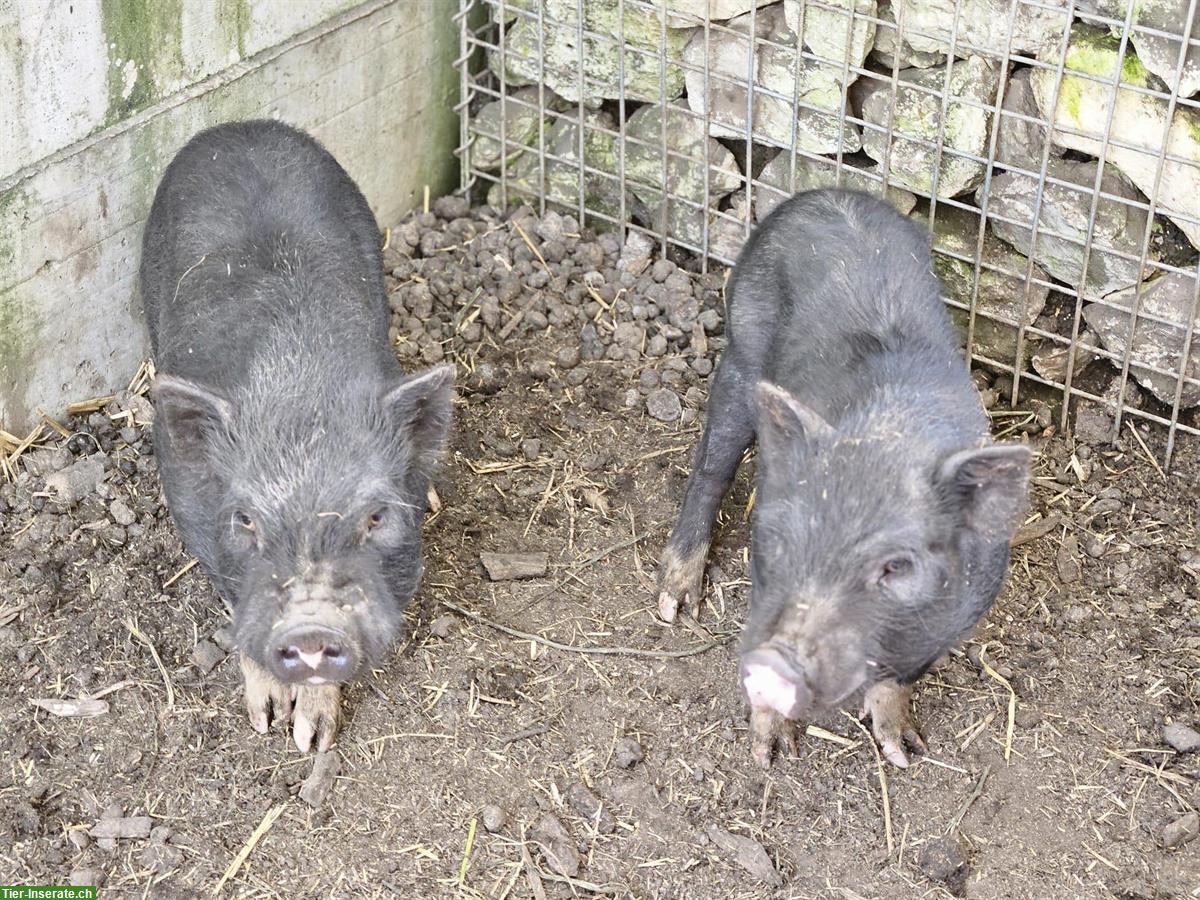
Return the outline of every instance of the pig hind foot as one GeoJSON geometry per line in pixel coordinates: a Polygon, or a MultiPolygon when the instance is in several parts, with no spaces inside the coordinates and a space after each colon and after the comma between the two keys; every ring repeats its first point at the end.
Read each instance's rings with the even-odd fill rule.
{"type": "Polygon", "coordinates": [[[296,693],[295,687],[278,681],[265,669],[244,654],[239,658],[244,680],[245,702],[252,727],[259,733],[267,733],[272,722],[286,722],[290,720],[296,693]]]}
{"type": "Polygon", "coordinates": [[[798,750],[795,723],[783,717],[780,713],[769,707],[751,707],[749,728],[752,755],[760,767],[765,770],[769,769],[776,748],[794,757],[798,755],[798,750]]]}
{"type": "Polygon", "coordinates": [[[703,578],[708,546],[707,541],[683,556],[670,544],[664,550],[660,563],[658,607],[659,613],[664,621],[673,622],[681,608],[686,615],[697,618],[703,597],[703,578]]]}
{"type": "Polygon", "coordinates": [[[912,686],[902,684],[894,680],[884,680],[872,685],[865,691],[861,716],[871,715],[872,731],[885,758],[899,768],[907,768],[909,764],[906,746],[920,755],[928,751],[911,709],[912,686]]]}
{"type": "Polygon", "coordinates": [[[306,754],[314,744],[312,739],[316,738],[316,749],[320,752],[328,751],[332,746],[340,725],[341,709],[340,686],[336,684],[303,685],[298,688],[294,713],[293,738],[298,749],[306,754]]]}

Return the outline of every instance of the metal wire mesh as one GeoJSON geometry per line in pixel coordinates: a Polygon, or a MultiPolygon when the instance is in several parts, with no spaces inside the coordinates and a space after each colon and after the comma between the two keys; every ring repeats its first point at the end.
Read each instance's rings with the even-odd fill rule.
{"type": "Polygon", "coordinates": [[[1061,399],[1060,424],[1069,426],[1073,400],[1083,398],[1111,408],[1114,438],[1128,418],[1164,426],[1167,465],[1180,433],[1200,435],[1200,348],[1194,338],[1200,305],[1200,35],[1196,0],[932,0],[459,0],[462,188],[501,209],[516,203],[568,211],[584,226],[649,234],[665,253],[690,255],[695,268],[732,263],[754,223],[796,190],[837,184],[879,195],[926,224],[952,313],[963,330],[969,359],[1012,380],[1007,393],[1016,408],[1028,395],[1061,399]]]}

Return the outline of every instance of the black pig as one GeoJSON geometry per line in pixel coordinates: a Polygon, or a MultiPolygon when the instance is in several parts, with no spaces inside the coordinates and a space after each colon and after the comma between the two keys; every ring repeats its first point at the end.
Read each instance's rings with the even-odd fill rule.
{"type": "Polygon", "coordinates": [[[259,732],[294,715],[293,736],[299,749],[329,749],[340,722],[340,685],[380,659],[400,627],[403,608],[416,590],[421,570],[421,531],[430,473],[443,445],[451,416],[453,369],[449,365],[405,378],[388,343],[389,321],[378,228],[363,195],[334,158],[309,136],[276,121],[250,121],[217,126],[194,137],[173,160],[159,185],[144,233],[140,285],[156,364],[154,437],[166,499],[186,545],[231,607],[251,723],[259,732]]]}
{"type": "Polygon", "coordinates": [[[949,648],[966,636],[991,605],[1004,580],[1010,539],[1026,505],[1030,451],[1021,444],[994,443],[945,310],[924,233],[882,201],[849,191],[819,190],[792,197],[761,223],[741,252],[728,289],[727,345],[712,384],[707,423],[676,525],[661,561],[659,609],[671,621],[681,605],[696,614],[713,520],[745,450],[757,436],[759,461],[752,538],[752,600],[742,645],[741,680],[751,706],[752,751],[766,767],[777,739],[794,748],[793,721],[865,689],[862,706],[889,761],[906,767],[905,743],[919,751],[925,748],[910,711],[911,685],[949,648]]]}

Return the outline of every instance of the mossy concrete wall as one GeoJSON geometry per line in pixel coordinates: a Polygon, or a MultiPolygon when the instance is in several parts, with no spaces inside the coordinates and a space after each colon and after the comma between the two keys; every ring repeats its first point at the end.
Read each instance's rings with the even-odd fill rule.
{"type": "Polygon", "coordinates": [[[159,178],[171,157],[196,131],[224,120],[275,116],[310,131],[328,147],[359,183],[382,225],[391,224],[418,203],[427,184],[435,197],[454,186],[457,83],[452,63],[459,47],[451,3],[435,0],[0,0],[0,427],[17,434],[28,430],[38,407],[54,415],[70,402],[122,388],[148,351],[136,286],[141,229],[159,178]]]}

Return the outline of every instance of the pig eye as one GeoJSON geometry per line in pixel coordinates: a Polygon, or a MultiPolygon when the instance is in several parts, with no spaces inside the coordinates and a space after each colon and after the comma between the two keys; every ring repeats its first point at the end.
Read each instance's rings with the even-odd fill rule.
{"type": "Polygon", "coordinates": [[[255,524],[252,518],[244,511],[238,510],[233,515],[233,520],[235,524],[249,531],[255,530],[255,524]]]}
{"type": "Polygon", "coordinates": [[[367,517],[366,526],[368,531],[373,530],[382,524],[386,517],[386,508],[381,508],[374,511],[367,517]]]}
{"type": "Polygon", "coordinates": [[[881,579],[885,580],[905,575],[912,571],[913,563],[909,557],[899,556],[888,560],[883,564],[880,574],[881,579]]]}

